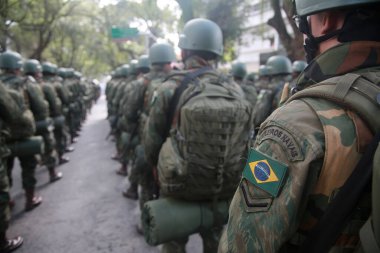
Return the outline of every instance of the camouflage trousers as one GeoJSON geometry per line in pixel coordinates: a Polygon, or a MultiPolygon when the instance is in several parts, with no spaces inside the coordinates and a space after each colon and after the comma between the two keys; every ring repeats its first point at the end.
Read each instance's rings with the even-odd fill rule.
{"type": "MultiPolygon", "coordinates": [[[[19,159],[22,172],[22,184],[24,189],[27,189],[34,188],[37,181],[36,182],[35,175],[35,170],[37,165],[37,161],[36,156],[32,155],[30,156],[26,156],[18,157],[19,159]]],[[[14,165],[14,161],[15,157],[14,156],[10,156],[7,160],[7,172],[10,186],[12,186],[13,181],[12,178],[12,170],[14,165]]]]}
{"type": "MultiPolygon", "coordinates": [[[[203,245],[203,252],[206,253],[216,253],[218,249],[218,246],[221,233],[223,229],[223,226],[219,226],[211,229],[200,232],[200,236],[202,237],[203,245]]],[[[185,247],[188,240],[188,237],[179,240],[173,241],[163,244],[161,251],[163,253],[186,253],[186,251],[185,247]]]]}
{"type": "Polygon", "coordinates": [[[139,197],[140,210],[142,210],[144,204],[148,201],[153,199],[154,193],[155,184],[152,167],[149,165],[145,158],[145,152],[143,147],[141,144],[136,147],[135,152],[135,163],[132,170],[131,174],[135,173],[135,178],[138,182],[141,187],[141,191],[139,197]]]}
{"type": "Polygon", "coordinates": [[[6,232],[10,218],[9,201],[10,201],[9,190],[9,184],[7,174],[6,162],[2,159],[0,159],[0,234],[6,232]]]}
{"type": "Polygon", "coordinates": [[[59,157],[62,157],[65,151],[66,145],[66,137],[65,126],[61,126],[63,127],[55,128],[54,131],[54,136],[56,143],[55,147],[59,157]]]}
{"type": "Polygon", "coordinates": [[[42,160],[44,165],[49,169],[54,168],[56,165],[56,159],[54,156],[55,145],[56,143],[53,133],[49,132],[45,132],[47,133],[43,133],[42,135],[44,142],[45,151],[43,155],[42,153],[42,160]]]}

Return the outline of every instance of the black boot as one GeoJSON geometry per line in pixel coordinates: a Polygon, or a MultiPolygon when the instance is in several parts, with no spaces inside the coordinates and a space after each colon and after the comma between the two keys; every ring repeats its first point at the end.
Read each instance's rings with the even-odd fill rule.
{"type": "Polygon", "coordinates": [[[16,237],[12,239],[7,239],[5,232],[4,233],[0,233],[0,253],[7,253],[12,252],[18,248],[23,244],[23,238],[19,236],[16,237]]]}
{"type": "Polygon", "coordinates": [[[131,183],[131,185],[127,191],[123,191],[123,196],[130,199],[137,200],[138,198],[138,184],[133,183],[132,185],[131,183]]]}
{"type": "Polygon", "coordinates": [[[40,196],[35,196],[35,192],[34,188],[29,188],[25,189],[25,194],[26,200],[25,207],[25,211],[30,211],[34,209],[35,207],[39,206],[42,202],[42,197],[40,196]]]}

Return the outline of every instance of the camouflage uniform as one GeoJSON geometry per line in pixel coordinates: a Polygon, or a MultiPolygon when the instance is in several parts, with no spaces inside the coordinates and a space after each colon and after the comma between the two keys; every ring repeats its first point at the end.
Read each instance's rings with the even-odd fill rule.
{"type": "MultiPolygon", "coordinates": [[[[0,84],[0,126],[1,130],[0,141],[0,251],[10,243],[6,241],[6,231],[8,227],[10,216],[9,204],[10,200],[9,191],[9,181],[7,176],[6,157],[10,155],[10,153],[6,146],[6,142],[10,140],[10,136],[13,132],[13,139],[22,139],[33,135],[35,128],[33,116],[30,111],[26,109],[22,96],[16,92],[6,89],[2,82],[0,84]]],[[[19,247],[22,243],[22,238],[19,237],[19,247]]],[[[12,244],[16,242],[15,240],[12,244]]]]}
{"type": "MultiPolygon", "coordinates": [[[[164,143],[166,136],[163,136],[171,122],[167,122],[167,113],[169,109],[168,107],[175,90],[182,80],[178,79],[170,79],[163,83],[158,91],[157,97],[154,100],[154,104],[151,109],[145,130],[143,142],[147,161],[154,167],[157,165],[159,153],[162,145],[164,143]]],[[[203,231],[200,233],[203,240],[203,245],[204,252],[215,252],[222,227],[221,226],[217,226],[210,230],[203,231]]],[[[184,74],[190,71],[196,70],[206,66],[210,66],[208,62],[197,56],[191,56],[185,60],[185,69],[184,74]]],[[[165,243],[162,248],[162,252],[185,252],[185,246],[188,238],[184,238],[181,240],[174,241],[167,243],[165,243]]],[[[242,91],[236,83],[233,84],[243,97],[242,91]]]]}
{"type": "MultiPolygon", "coordinates": [[[[167,75],[164,71],[162,66],[153,65],[150,72],[143,77],[140,82],[137,83],[131,91],[130,95],[125,105],[125,115],[128,126],[138,124],[138,135],[141,143],[143,138],[143,132],[153,100],[159,86],[167,75]]],[[[140,202],[140,208],[142,209],[144,203],[149,200],[153,199],[154,187],[153,168],[148,163],[145,158],[145,153],[144,148],[140,143],[135,150],[135,164],[131,174],[132,177],[135,172],[138,181],[142,188],[139,198],[140,202]]],[[[130,178],[132,182],[137,179],[130,178]]]]}
{"type": "MultiPolygon", "coordinates": [[[[278,196],[274,197],[248,181],[245,177],[241,181],[230,206],[229,222],[221,239],[218,252],[275,252],[294,249],[303,241],[307,232],[315,225],[326,209],[330,200],[352,172],[366,146],[371,139],[372,134],[361,118],[354,112],[331,102],[320,98],[305,98],[292,101],[279,108],[262,124],[255,144],[254,149],[266,155],[268,160],[274,160],[286,165],[288,172],[278,196]]],[[[318,56],[308,67],[298,80],[297,88],[302,89],[332,77],[354,72],[371,72],[379,77],[380,71],[380,42],[359,41],[339,45],[318,56]]],[[[358,230],[368,217],[370,204],[368,199],[358,207],[347,226],[338,239],[338,243],[333,248],[334,252],[353,252],[358,242],[358,230]]]]}
{"type": "MultiPolygon", "coordinates": [[[[57,77],[53,76],[46,76],[44,75],[43,79],[46,84],[50,86],[55,90],[48,92],[53,93],[49,102],[50,108],[51,106],[50,112],[50,116],[54,118],[56,117],[63,116],[66,118],[68,117],[69,97],[69,92],[66,87],[62,85],[62,83],[57,80],[57,77]]],[[[67,131],[67,127],[65,123],[62,127],[55,127],[54,131],[54,135],[56,142],[56,149],[58,153],[60,159],[62,158],[65,151],[67,142],[66,139],[67,131]]]]}
{"type": "MultiPolygon", "coordinates": [[[[22,78],[12,74],[4,74],[0,78],[8,87],[17,91],[24,96],[27,105],[33,113],[35,121],[47,120],[46,119],[48,116],[48,107],[47,102],[43,99],[43,94],[40,88],[35,82],[33,78],[29,77],[22,78]]],[[[22,170],[22,183],[24,189],[34,189],[36,182],[34,175],[37,164],[37,159],[33,156],[27,156],[19,157],[20,162],[22,170]]],[[[14,157],[10,156],[8,159],[8,174],[10,183],[12,186],[12,172],[14,161],[14,157]]]]}

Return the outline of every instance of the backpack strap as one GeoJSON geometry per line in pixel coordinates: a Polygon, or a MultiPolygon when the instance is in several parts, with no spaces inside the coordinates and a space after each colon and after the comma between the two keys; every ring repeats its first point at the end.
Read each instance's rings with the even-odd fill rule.
{"type": "Polygon", "coordinates": [[[349,218],[363,193],[367,189],[372,177],[372,160],[380,140],[380,132],[375,135],[375,136],[367,148],[365,152],[352,173],[345,183],[338,192],[336,196],[328,207],[323,216],[314,228],[310,232],[304,242],[300,247],[299,252],[308,252],[312,253],[327,252],[332,247],[349,218]],[[347,196],[351,196],[348,199],[347,196]]]}
{"type": "Polygon", "coordinates": [[[358,113],[361,118],[368,124],[372,132],[376,133],[380,127],[380,118],[378,115],[380,108],[380,88],[376,82],[375,84],[372,80],[378,81],[380,78],[378,77],[371,76],[371,74],[361,74],[349,73],[343,76],[334,77],[300,91],[290,97],[287,103],[294,100],[307,97],[322,98],[332,101],[342,106],[350,109],[358,113]]]}
{"type": "Polygon", "coordinates": [[[170,101],[169,106],[169,110],[167,114],[167,127],[163,137],[165,137],[162,139],[166,139],[166,138],[169,134],[177,107],[178,103],[183,92],[188,88],[188,84],[193,80],[199,76],[213,69],[212,68],[211,66],[207,66],[198,69],[195,71],[187,73],[175,90],[175,91],[170,101]]]}

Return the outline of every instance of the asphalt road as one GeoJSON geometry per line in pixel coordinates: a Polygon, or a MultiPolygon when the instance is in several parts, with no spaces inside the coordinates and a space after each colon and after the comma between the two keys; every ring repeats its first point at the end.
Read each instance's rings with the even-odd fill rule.
{"type": "MultiPolygon", "coordinates": [[[[12,212],[12,220],[7,234],[11,237],[19,234],[24,237],[24,245],[16,252],[23,253],[104,253],[112,252],[119,253],[152,253],[159,252],[159,247],[152,247],[146,244],[143,237],[136,232],[135,226],[140,217],[138,202],[124,198],[121,193],[129,183],[125,178],[118,176],[115,172],[118,167],[118,163],[110,159],[114,149],[114,143],[105,139],[109,129],[106,119],[106,104],[103,96],[93,108],[84,124],[78,142],[74,145],[75,151],[67,154],[70,158],[70,162],[58,168],[63,172],[63,179],[52,184],[48,183],[48,171],[43,167],[37,169],[36,174],[38,181],[36,192],[43,197],[43,203],[37,208],[30,212],[23,212],[25,198],[21,187],[20,170],[18,163],[13,171],[14,185],[11,190],[11,195],[16,204],[12,212]]],[[[187,248],[187,252],[192,253],[202,252],[201,239],[197,234],[190,238],[187,248]]]]}

